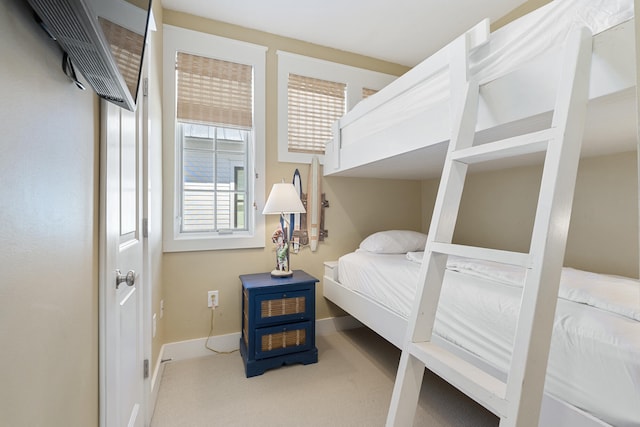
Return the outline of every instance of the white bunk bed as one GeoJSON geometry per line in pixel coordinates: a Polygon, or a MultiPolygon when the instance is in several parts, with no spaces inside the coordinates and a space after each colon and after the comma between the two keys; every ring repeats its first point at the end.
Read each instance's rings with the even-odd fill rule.
{"type": "MultiPolygon", "coordinates": [[[[602,275],[566,268],[563,272],[540,422],[539,426],[640,426],[640,285],[639,281],[619,277],[602,275]],[[617,293],[608,293],[604,290],[617,285],[617,293]]],[[[436,319],[433,340],[443,346],[456,351],[466,359],[502,380],[509,363],[521,288],[523,271],[476,260],[450,259],[436,319]]],[[[399,254],[383,254],[359,250],[344,256],[337,262],[325,262],[324,296],[400,349],[406,338],[407,322],[414,296],[422,255],[417,253],[399,254]]]]}
{"type": "MultiPolygon", "coordinates": [[[[573,27],[586,24],[594,34],[588,109],[592,111],[626,101],[634,112],[635,92],[635,62],[633,4],[632,0],[557,0],[492,34],[489,43],[482,37],[487,28],[479,25],[467,34],[471,49],[469,73],[481,84],[478,118],[475,129],[475,145],[494,140],[499,136],[538,131],[549,126],[555,99],[557,76],[552,65],[560,62],[562,51],[559,47],[573,27]],[[536,76],[544,84],[531,84],[531,75],[536,76]]],[[[341,119],[334,128],[334,139],[326,146],[325,175],[389,178],[423,178],[439,176],[451,133],[450,125],[449,93],[457,91],[455,87],[449,88],[448,49],[443,49],[372,97],[364,101],[341,119]]],[[[406,313],[400,313],[382,304],[383,299],[353,289],[343,283],[342,268],[335,262],[326,263],[323,295],[401,349],[406,344],[408,324],[406,313]]],[[[540,426],[600,426],[605,425],[640,426],[640,417],[634,405],[640,398],[638,380],[634,376],[621,405],[627,409],[625,414],[610,413],[618,407],[592,401],[587,403],[561,392],[545,389],[540,426]]],[[[432,339],[495,377],[504,376],[503,367],[481,351],[474,351],[473,345],[459,340],[452,343],[435,334],[432,339]]],[[[601,152],[628,149],[610,146],[586,147],[584,151],[601,152]]],[[[629,360],[638,359],[637,342],[631,342],[632,354],[623,356],[629,360]]],[[[623,372],[638,376],[637,362],[630,373],[627,365],[622,365],[623,372]]],[[[638,332],[638,319],[632,319],[631,335],[638,332]]]]}
{"type": "MultiPolygon", "coordinates": [[[[632,0],[557,0],[503,27],[491,34],[489,43],[477,47],[471,54],[471,72],[481,85],[476,139],[481,142],[501,133],[515,131],[532,132],[548,125],[554,100],[556,78],[554,74],[563,51],[559,47],[571,28],[585,23],[594,35],[587,126],[582,150],[584,155],[634,150],[628,138],[611,138],[604,146],[601,141],[603,131],[599,124],[604,116],[610,124],[606,131],[612,133],[624,131],[626,135],[635,133],[635,50],[632,0]]],[[[327,143],[324,164],[324,176],[421,179],[439,177],[450,134],[448,74],[448,50],[444,48],[377,93],[359,103],[336,123],[332,140],[327,143]]],[[[476,40],[483,29],[477,28],[469,32],[476,40]]]]}

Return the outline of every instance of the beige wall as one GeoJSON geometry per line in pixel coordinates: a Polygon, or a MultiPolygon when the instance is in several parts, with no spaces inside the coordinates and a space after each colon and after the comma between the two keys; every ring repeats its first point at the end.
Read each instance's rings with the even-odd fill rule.
{"type": "Polygon", "coordinates": [[[636,151],[609,156],[581,159],[574,198],[574,208],[572,213],[565,262],[567,266],[598,272],[616,274],[632,277],[638,277],[639,266],[638,193],[638,175],[636,151]]]}
{"type": "MultiPolygon", "coordinates": [[[[0,383],[0,424],[20,426],[98,426],[99,381],[98,376],[98,243],[99,103],[92,90],[80,91],[65,77],[60,68],[61,52],[35,23],[25,2],[10,0],[0,3],[0,51],[5,59],[0,64],[0,84],[2,95],[0,106],[0,127],[2,134],[0,145],[0,264],[4,278],[0,281],[0,383]]],[[[161,296],[162,251],[161,216],[161,87],[162,35],[160,31],[151,35],[150,116],[150,205],[149,274],[152,293],[152,311],[158,313],[161,296]]],[[[152,368],[164,341],[162,321],[158,321],[158,333],[152,343],[152,368]]],[[[161,22],[163,10],[157,1],[153,6],[156,19],[161,22]]]]}
{"type": "MultiPolygon", "coordinates": [[[[170,342],[206,336],[210,329],[210,313],[206,306],[207,290],[219,290],[221,305],[215,312],[215,335],[240,332],[241,308],[239,275],[269,271],[273,268],[275,253],[269,237],[276,227],[277,219],[270,216],[267,220],[267,245],[265,249],[167,253],[163,257],[163,274],[166,322],[165,339],[170,342]]],[[[413,181],[390,181],[325,178],[323,182],[323,190],[331,205],[326,211],[325,227],[329,230],[329,237],[314,254],[305,248],[299,255],[292,255],[291,263],[294,269],[302,269],[320,279],[323,273],[323,261],[336,259],[341,255],[355,249],[361,240],[371,232],[391,228],[403,228],[420,229],[420,183],[413,181]]],[[[307,182],[308,165],[277,162],[276,89],[277,71],[276,50],[283,50],[392,74],[401,74],[407,71],[405,67],[248,29],[165,10],[164,22],[230,38],[268,46],[267,63],[266,195],[274,183],[284,178],[290,180],[296,167],[300,170],[304,186],[307,182]]],[[[340,310],[325,301],[320,283],[317,288],[317,318],[323,318],[342,314],[340,310]]],[[[173,141],[165,139],[165,144],[173,141]]]]}
{"type": "MultiPolygon", "coordinates": [[[[636,152],[581,159],[578,174],[564,265],[591,271],[638,277],[638,194],[636,152]]],[[[458,243],[476,245],[515,251],[528,251],[541,174],[541,165],[500,171],[494,171],[470,175],[464,192],[454,240],[458,243]]],[[[422,183],[424,217],[430,216],[438,183],[437,179],[422,183]]]]}
{"type": "Polygon", "coordinates": [[[98,265],[97,259],[98,199],[97,97],[90,90],[80,91],[61,73],[61,51],[34,21],[26,2],[18,0],[0,2],[0,94],[0,272],[0,424],[8,426],[84,427],[98,425],[98,265]]]}

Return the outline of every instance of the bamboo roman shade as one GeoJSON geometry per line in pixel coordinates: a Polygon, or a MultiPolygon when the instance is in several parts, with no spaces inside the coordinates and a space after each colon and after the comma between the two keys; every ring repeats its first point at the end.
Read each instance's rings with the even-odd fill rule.
{"type": "Polygon", "coordinates": [[[346,84],[317,79],[289,73],[288,86],[288,146],[290,152],[314,153],[323,154],[325,150],[325,143],[332,138],[331,128],[333,123],[345,114],[345,94],[346,84]]]}
{"type": "Polygon", "coordinates": [[[252,79],[253,71],[251,66],[179,52],[177,56],[176,68],[177,72],[177,120],[185,122],[212,125],[229,126],[247,129],[252,128],[252,109],[253,103],[252,92],[252,79]]]}
{"type": "Polygon", "coordinates": [[[376,90],[362,87],[362,99],[365,99],[374,94],[378,92],[378,90],[376,90]]]}

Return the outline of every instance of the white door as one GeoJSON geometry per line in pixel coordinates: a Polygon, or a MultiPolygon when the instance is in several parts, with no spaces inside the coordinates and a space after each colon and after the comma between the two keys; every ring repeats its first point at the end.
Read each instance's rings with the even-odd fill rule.
{"type": "Polygon", "coordinates": [[[101,326],[100,374],[101,384],[101,427],[143,427],[145,418],[143,389],[143,285],[143,239],[141,227],[142,204],[142,172],[141,104],[135,113],[125,110],[105,101],[101,101],[101,183],[100,199],[101,228],[100,232],[101,326]]]}

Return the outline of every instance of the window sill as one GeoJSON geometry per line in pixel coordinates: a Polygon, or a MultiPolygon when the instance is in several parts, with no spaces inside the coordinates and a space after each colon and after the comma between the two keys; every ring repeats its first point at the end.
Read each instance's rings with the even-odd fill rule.
{"type": "Polygon", "coordinates": [[[172,239],[165,239],[163,243],[163,252],[179,252],[200,251],[221,250],[240,249],[261,248],[265,248],[265,241],[264,232],[251,235],[247,233],[227,234],[220,234],[213,237],[209,234],[205,235],[180,235],[172,239]]]}

